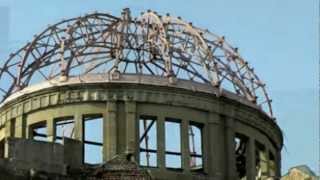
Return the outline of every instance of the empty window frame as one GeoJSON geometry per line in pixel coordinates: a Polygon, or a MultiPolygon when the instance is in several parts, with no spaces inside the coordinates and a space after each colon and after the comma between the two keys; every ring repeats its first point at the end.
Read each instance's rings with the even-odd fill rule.
{"type": "Polygon", "coordinates": [[[268,167],[267,152],[265,151],[265,147],[261,144],[257,142],[256,143],[255,147],[256,165],[256,177],[258,178],[262,178],[267,176],[268,174],[268,167]]]}
{"type": "Polygon", "coordinates": [[[202,124],[194,123],[195,122],[190,122],[188,130],[189,142],[190,161],[190,166],[191,170],[196,171],[203,170],[203,131],[202,133],[203,126],[202,124]]]}
{"type": "Polygon", "coordinates": [[[166,118],[165,125],[165,164],[166,168],[176,169],[180,169],[182,168],[181,157],[182,156],[181,149],[181,121],[176,119],[166,118]]]}
{"type": "Polygon", "coordinates": [[[84,159],[83,159],[85,164],[101,164],[103,161],[103,119],[102,115],[88,115],[90,116],[85,116],[83,119],[84,123],[83,124],[83,131],[84,155],[84,159]]]}
{"type": "Polygon", "coordinates": [[[72,138],[70,139],[74,138],[74,132],[75,122],[73,117],[63,117],[65,118],[61,118],[55,119],[55,142],[60,143],[62,143],[63,137],[72,138]]]}
{"type": "Polygon", "coordinates": [[[275,177],[276,175],[276,168],[275,157],[273,153],[271,152],[269,152],[269,176],[271,177],[275,177]]]}
{"type": "Polygon", "coordinates": [[[146,116],[140,116],[139,123],[139,150],[140,148],[139,157],[139,163],[141,166],[152,167],[157,167],[157,124],[156,117],[146,116]]]}
{"type": "Polygon", "coordinates": [[[236,134],[235,139],[235,148],[236,166],[237,174],[239,179],[247,179],[246,163],[247,161],[247,154],[248,138],[242,135],[238,134],[236,134]]]}
{"type": "Polygon", "coordinates": [[[4,158],[5,154],[5,140],[1,140],[0,143],[0,158],[4,158]]]}
{"type": "Polygon", "coordinates": [[[45,122],[39,122],[41,123],[37,123],[30,126],[30,133],[31,133],[30,137],[35,140],[40,141],[48,141],[47,136],[47,127],[45,122]]]}
{"type": "Polygon", "coordinates": [[[16,122],[16,119],[11,119],[10,130],[10,137],[15,137],[16,122]]]}

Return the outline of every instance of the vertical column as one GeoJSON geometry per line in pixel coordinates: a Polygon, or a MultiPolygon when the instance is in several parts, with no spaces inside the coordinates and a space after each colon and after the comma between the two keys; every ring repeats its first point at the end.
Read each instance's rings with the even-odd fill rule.
{"type": "Polygon", "coordinates": [[[117,153],[117,109],[117,105],[116,101],[108,101],[107,104],[107,120],[104,121],[103,140],[103,147],[104,161],[107,161],[113,158],[117,153]]]}
{"type": "Polygon", "coordinates": [[[185,172],[190,172],[190,158],[189,141],[189,124],[188,120],[182,120],[181,125],[181,141],[182,163],[182,168],[183,168],[185,172]]]}
{"type": "Polygon", "coordinates": [[[49,119],[46,121],[47,127],[47,140],[50,142],[54,142],[55,132],[55,124],[54,119],[49,119]]]}
{"type": "Polygon", "coordinates": [[[74,115],[75,123],[75,139],[81,141],[83,141],[83,118],[81,113],[80,112],[76,112],[75,117],[74,115]]]}
{"type": "Polygon", "coordinates": [[[210,166],[209,164],[210,160],[208,158],[208,154],[210,153],[209,148],[209,141],[206,139],[209,138],[209,124],[207,123],[206,122],[202,128],[202,149],[203,153],[202,151],[203,159],[202,157],[203,165],[203,169],[204,173],[205,173],[209,174],[210,172],[209,170],[210,166]]]}
{"type": "Polygon", "coordinates": [[[157,159],[159,168],[163,171],[164,169],[165,171],[165,134],[164,121],[165,121],[163,116],[159,116],[157,121],[157,142],[158,150],[157,159]]]}
{"type": "Polygon", "coordinates": [[[276,151],[275,158],[276,172],[276,177],[279,177],[280,180],[281,174],[281,150],[276,149],[277,153],[276,151]]]}
{"type": "Polygon", "coordinates": [[[213,143],[214,142],[209,142],[209,124],[207,123],[205,123],[202,128],[202,152],[202,160],[203,172],[209,174],[209,169],[211,166],[209,164],[210,160],[207,158],[209,157],[208,154],[210,153],[209,149],[209,145],[213,143]]]}
{"type": "Polygon", "coordinates": [[[209,159],[208,162],[208,170],[207,170],[210,176],[215,178],[218,179],[224,179],[223,176],[225,173],[225,160],[223,154],[225,150],[225,147],[223,146],[224,142],[224,135],[223,130],[224,128],[221,122],[221,118],[220,115],[214,112],[209,112],[208,126],[208,130],[206,135],[204,137],[204,141],[207,141],[208,146],[208,150],[206,154],[204,154],[204,159],[209,159]]]}
{"type": "Polygon", "coordinates": [[[234,119],[230,117],[227,117],[225,121],[226,133],[226,137],[227,159],[227,179],[232,180],[237,179],[236,170],[235,150],[235,142],[234,140],[235,136],[234,125],[235,127],[234,119]]]}
{"type": "Polygon", "coordinates": [[[11,111],[7,112],[5,124],[5,128],[4,132],[5,137],[13,137],[15,129],[14,130],[15,126],[15,118],[13,118],[14,110],[9,110],[11,111]]]}
{"type": "Polygon", "coordinates": [[[12,131],[11,133],[12,127],[11,129],[12,125],[12,119],[8,120],[7,120],[5,124],[5,137],[11,137],[12,131]]]}
{"type": "Polygon", "coordinates": [[[137,129],[136,110],[136,102],[132,101],[127,101],[125,102],[126,120],[126,127],[127,131],[126,136],[126,149],[127,153],[133,154],[136,155],[137,153],[138,146],[137,145],[138,143],[136,137],[137,139],[137,135],[138,129],[137,129]]]}
{"type": "Polygon", "coordinates": [[[267,146],[264,147],[266,147],[264,151],[264,157],[265,163],[263,163],[263,166],[262,166],[264,174],[263,174],[266,178],[266,180],[269,176],[270,178],[270,166],[269,162],[270,164],[269,150],[267,146]]]}
{"type": "MultiPolygon", "coordinates": [[[[84,121],[83,120],[82,113],[78,111],[76,111],[74,115],[75,124],[74,131],[74,138],[79,141],[82,142],[83,142],[84,138],[83,137],[83,125],[84,121]]],[[[84,145],[83,148],[82,148],[80,153],[82,154],[81,159],[80,158],[79,162],[84,162],[84,145]]]]}
{"type": "Polygon", "coordinates": [[[26,136],[26,121],[24,115],[19,115],[21,116],[16,117],[15,133],[15,137],[20,138],[25,138],[26,136]]]}
{"type": "Polygon", "coordinates": [[[249,138],[248,143],[247,156],[247,160],[246,164],[247,168],[246,167],[247,171],[248,180],[255,180],[256,176],[256,164],[255,146],[255,142],[254,138],[250,137],[249,138]]]}

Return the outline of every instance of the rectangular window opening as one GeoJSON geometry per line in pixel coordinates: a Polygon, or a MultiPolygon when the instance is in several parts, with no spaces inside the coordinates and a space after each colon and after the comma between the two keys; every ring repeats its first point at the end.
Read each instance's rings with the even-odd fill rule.
{"type": "Polygon", "coordinates": [[[256,177],[259,178],[264,178],[269,175],[267,173],[268,171],[268,165],[267,154],[265,150],[265,147],[261,144],[257,142],[256,143],[255,147],[256,163],[256,177]]]}
{"type": "Polygon", "coordinates": [[[270,177],[276,177],[276,168],[275,157],[272,152],[269,152],[269,173],[270,177]]]}
{"type": "Polygon", "coordinates": [[[42,122],[38,123],[31,125],[31,129],[30,131],[32,140],[33,139],[39,141],[48,141],[47,136],[47,127],[45,122],[42,122]]]}
{"type": "Polygon", "coordinates": [[[55,120],[55,142],[58,143],[62,143],[63,139],[63,137],[65,137],[73,139],[75,138],[74,136],[74,132],[75,122],[73,117],[65,117],[63,118],[59,118],[55,120]]]}
{"type": "Polygon", "coordinates": [[[90,116],[85,116],[83,119],[84,123],[83,130],[83,138],[84,148],[83,146],[84,152],[84,163],[93,165],[96,164],[101,164],[103,161],[103,117],[100,115],[88,115],[90,116]]]}
{"type": "Polygon", "coordinates": [[[0,143],[0,158],[4,158],[5,156],[5,140],[1,140],[0,143]]]}
{"type": "Polygon", "coordinates": [[[190,167],[192,171],[203,171],[203,135],[202,133],[203,125],[201,124],[191,122],[189,126],[188,133],[189,139],[189,143],[190,161],[190,167]]]}
{"type": "Polygon", "coordinates": [[[16,119],[12,119],[11,121],[10,130],[10,137],[15,137],[16,122],[16,119]]]}
{"type": "Polygon", "coordinates": [[[237,174],[239,179],[242,180],[246,180],[247,178],[246,164],[247,160],[247,154],[248,138],[242,135],[238,134],[235,137],[234,142],[235,140],[235,148],[236,166],[237,174]]]}
{"type": "Polygon", "coordinates": [[[181,161],[182,157],[181,148],[181,121],[176,119],[166,118],[165,125],[165,154],[166,168],[180,170],[182,169],[182,165],[181,161]]]}
{"type": "Polygon", "coordinates": [[[156,117],[145,116],[141,116],[139,120],[139,147],[140,151],[139,156],[139,162],[140,166],[153,167],[157,167],[157,124],[156,117]]]}

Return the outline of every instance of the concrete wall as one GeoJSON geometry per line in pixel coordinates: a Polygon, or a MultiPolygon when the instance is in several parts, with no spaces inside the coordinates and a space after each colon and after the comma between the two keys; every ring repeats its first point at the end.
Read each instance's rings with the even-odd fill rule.
{"type": "Polygon", "coordinates": [[[5,144],[5,157],[3,158],[9,159],[10,162],[14,164],[17,169],[26,170],[34,169],[34,170],[60,174],[66,174],[67,167],[79,167],[82,163],[82,143],[71,139],[65,139],[63,144],[52,143],[48,142],[37,141],[29,139],[15,138],[7,138],[5,144]]]}

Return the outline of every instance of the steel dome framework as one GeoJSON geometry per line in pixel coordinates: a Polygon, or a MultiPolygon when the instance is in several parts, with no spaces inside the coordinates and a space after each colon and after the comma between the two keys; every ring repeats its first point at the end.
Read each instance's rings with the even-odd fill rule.
{"type": "Polygon", "coordinates": [[[271,100],[268,95],[265,86],[245,60],[238,54],[237,49],[228,44],[223,37],[218,36],[208,31],[197,27],[178,18],[169,15],[161,16],[152,11],[142,13],[140,17],[133,19],[130,15],[129,9],[125,9],[120,17],[116,17],[109,14],[99,13],[94,13],[83,16],[62,21],[47,28],[28,43],[3,62],[0,68],[0,102],[2,102],[13,93],[44,80],[48,81],[59,78],[64,81],[69,77],[80,77],[89,73],[108,74],[115,78],[123,73],[132,73],[167,77],[172,84],[178,79],[185,79],[210,84],[215,88],[224,88],[237,94],[256,104],[273,118],[271,100]]]}

